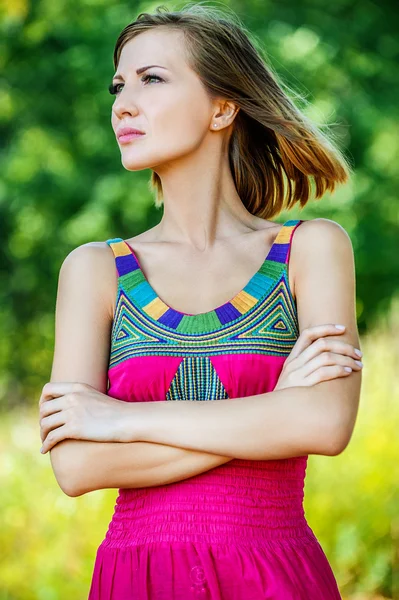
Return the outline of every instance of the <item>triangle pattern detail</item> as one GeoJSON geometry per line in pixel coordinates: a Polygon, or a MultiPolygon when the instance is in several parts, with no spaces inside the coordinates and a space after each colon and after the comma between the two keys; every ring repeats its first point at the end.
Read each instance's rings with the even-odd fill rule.
{"type": "Polygon", "coordinates": [[[183,359],[172,381],[166,396],[166,400],[187,400],[200,401],[228,399],[227,393],[209,357],[203,356],[190,356],[183,359]]]}
{"type": "Polygon", "coordinates": [[[282,318],[278,318],[278,320],[272,325],[271,326],[271,330],[275,329],[278,330],[287,330],[287,327],[283,319],[282,318]]]}
{"type": "Polygon", "coordinates": [[[298,335],[298,326],[293,306],[287,293],[287,287],[284,273],[279,283],[275,287],[268,297],[264,312],[260,321],[255,321],[253,325],[247,328],[245,332],[240,333],[238,337],[244,339],[267,337],[271,340],[285,339],[294,343],[298,335]]]}

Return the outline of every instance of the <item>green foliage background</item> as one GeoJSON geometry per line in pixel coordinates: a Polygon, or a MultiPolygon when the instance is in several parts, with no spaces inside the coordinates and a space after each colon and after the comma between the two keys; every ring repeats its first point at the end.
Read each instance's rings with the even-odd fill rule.
{"type": "MultiPolygon", "coordinates": [[[[0,6],[0,121],[1,141],[0,216],[0,329],[1,485],[0,508],[4,519],[0,534],[0,600],[83,598],[89,581],[94,553],[111,515],[115,489],[73,499],[64,495],[57,486],[48,460],[40,455],[37,404],[42,386],[49,379],[54,341],[54,312],[58,274],[62,261],[73,248],[89,241],[104,240],[114,236],[129,237],[154,225],[160,218],[147,189],[150,171],[134,173],[124,171],[110,122],[111,98],[107,90],[113,74],[112,52],[118,33],[142,11],[154,9],[159,3],[121,2],[114,0],[36,0],[3,0],[0,6]]],[[[398,447],[398,287],[399,283],[398,240],[398,174],[399,127],[397,101],[399,43],[396,24],[397,10],[394,2],[296,0],[234,0],[209,4],[231,7],[260,42],[281,78],[310,102],[306,112],[318,123],[334,123],[337,140],[355,167],[351,181],[336,192],[289,214],[290,218],[326,217],[337,221],[348,231],[354,247],[357,282],[357,314],[365,361],[361,408],[354,436],[348,449],[335,459],[311,456],[308,470],[306,503],[308,518],[331,561],[343,592],[362,598],[399,598],[398,447]]],[[[179,8],[183,3],[164,3],[170,8],[179,8]]]]}

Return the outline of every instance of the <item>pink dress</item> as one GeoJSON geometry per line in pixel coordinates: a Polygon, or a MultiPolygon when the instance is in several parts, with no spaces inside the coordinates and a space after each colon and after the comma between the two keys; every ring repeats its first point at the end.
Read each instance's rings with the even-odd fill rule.
{"type": "MultiPolygon", "coordinates": [[[[97,551],[88,600],[339,600],[341,596],[329,563],[304,514],[303,497],[307,455],[279,460],[250,460],[236,459],[203,473],[175,483],[147,488],[120,489],[112,518],[105,536],[97,551]]],[[[174,310],[159,297],[149,283],[132,248],[121,238],[106,240],[114,252],[118,277],[118,295],[112,330],[108,395],[128,402],[169,400],[212,401],[260,394],[274,389],[283,365],[299,334],[296,304],[289,287],[288,264],[292,235],[302,220],[289,220],[282,226],[263,264],[241,291],[227,303],[210,312],[192,315],[174,310]]]]}

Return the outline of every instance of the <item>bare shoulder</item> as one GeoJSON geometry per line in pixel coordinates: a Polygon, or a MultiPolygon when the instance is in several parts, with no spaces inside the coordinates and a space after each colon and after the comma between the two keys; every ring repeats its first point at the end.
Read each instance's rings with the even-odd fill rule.
{"type": "Polygon", "coordinates": [[[351,240],[345,229],[337,223],[328,219],[321,218],[302,222],[295,232],[292,241],[292,250],[291,259],[294,266],[295,289],[299,321],[301,332],[304,328],[323,323],[341,323],[346,325],[347,329],[345,335],[340,337],[353,344],[358,344],[358,335],[356,326],[355,293],[355,264],[351,240]]]}
{"type": "Polygon", "coordinates": [[[305,220],[298,226],[293,237],[293,242],[298,246],[306,245],[306,241],[311,243],[316,242],[316,243],[320,242],[326,244],[339,244],[345,241],[350,242],[350,238],[344,227],[335,221],[325,218],[314,218],[316,219],[305,220]]]}
{"type": "Polygon", "coordinates": [[[301,258],[311,252],[315,252],[319,250],[330,251],[333,253],[337,260],[352,252],[352,242],[346,230],[338,223],[329,219],[320,218],[314,219],[310,219],[300,224],[295,231],[292,241],[292,247],[293,259],[301,258]]]}
{"type": "Polygon", "coordinates": [[[69,262],[79,263],[85,265],[90,264],[92,265],[104,261],[113,264],[113,254],[111,249],[106,242],[100,242],[94,241],[92,242],[88,242],[74,248],[65,258],[64,263],[69,262]]]}
{"type": "Polygon", "coordinates": [[[295,297],[299,280],[312,265],[319,264],[321,268],[329,269],[333,266],[354,272],[354,262],[352,242],[348,233],[340,224],[332,220],[324,218],[317,218],[303,221],[296,229],[291,242],[290,267],[295,297]]]}
{"type": "Polygon", "coordinates": [[[112,250],[106,242],[99,242],[95,241],[83,244],[73,249],[66,257],[61,265],[60,274],[60,281],[65,280],[71,285],[78,286],[84,289],[89,289],[96,293],[98,298],[103,301],[111,319],[113,318],[117,288],[117,274],[115,266],[115,258],[112,250]]]}

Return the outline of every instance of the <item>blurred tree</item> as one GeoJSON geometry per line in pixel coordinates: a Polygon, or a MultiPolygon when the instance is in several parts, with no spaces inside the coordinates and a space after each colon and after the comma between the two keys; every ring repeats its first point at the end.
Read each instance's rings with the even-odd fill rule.
{"type": "MultiPolygon", "coordinates": [[[[87,242],[116,236],[129,237],[154,225],[161,213],[154,208],[147,184],[151,172],[127,173],[121,165],[119,149],[110,124],[111,98],[107,90],[113,74],[112,52],[118,33],[143,10],[151,10],[158,5],[110,0],[81,0],[78,4],[64,0],[27,2],[6,0],[1,6],[1,42],[0,119],[1,137],[0,230],[3,242],[0,248],[0,402],[4,406],[15,405],[27,398],[37,403],[38,391],[49,378],[53,348],[55,300],[58,274],[62,261],[73,248],[87,242]]],[[[398,81],[397,61],[399,52],[394,3],[341,0],[327,6],[322,0],[285,1],[233,0],[224,4],[234,10],[261,44],[280,78],[310,102],[305,111],[318,122],[336,122],[334,129],[337,140],[353,162],[356,171],[350,182],[332,195],[311,203],[302,211],[292,210],[292,218],[326,217],[336,220],[347,230],[353,242],[357,273],[357,304],[359,328],[363,333],[390,304],[399,285],[399,265],[395,253],[398,237],[398,171],[395,160],[399,145],[396,90],[398,81]]],[[[172,9],[184,4],[167,4],[172,9]]]]}

